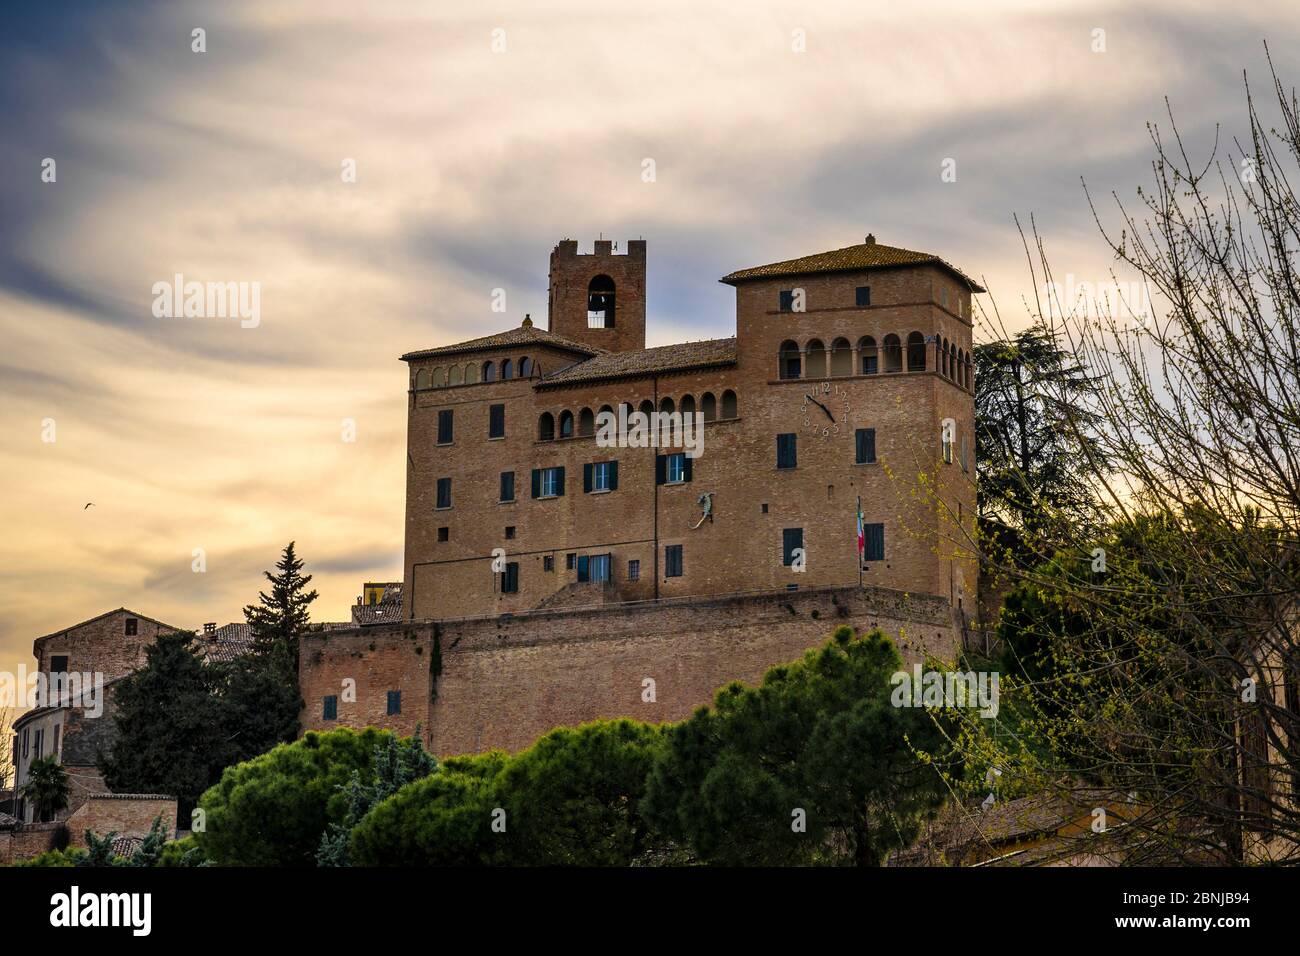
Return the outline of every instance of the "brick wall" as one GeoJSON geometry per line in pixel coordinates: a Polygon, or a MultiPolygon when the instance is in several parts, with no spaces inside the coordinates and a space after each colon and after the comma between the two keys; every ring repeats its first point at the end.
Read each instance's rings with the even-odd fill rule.
{"type": "Polygon", "coordinates": [[[946,600],[873,588],[850,587],[588,608],[309,634],[302,638],[300,682],[306,706],[301,723],[303,731],[379,725],[407,736],[419,725],[429,750],[441,756],[500,748],[516,752],[554,727],[621,715],[654,722],[684,719],[698,706],[710,703],[716,690],[732,680],[756,683],[771,666],[799,658],[806,649],[822,644],[841,623],[862,631],[878,627],[897,639],[905,659],[915,662],[924,651],[951,660],[960,641],[946,600]],[[403,689],[402,714],[386,715],[386,691],[403,689]],[[338,720],[323,720],[322,697],[338,695],[338,720]],[[441,654],[442,675],[433,683],[428,669],[436,638],[441,654]],[[343,700],[346,680],[355,681],[356,702],[343,700]],[[654,681],[654,701],[643,700],[647,679],[654,681]]]}
{"type": "Polygon", "coordinates": [[[29,824],[18,828],[0,829],[0,866],[5,866],[34,857],[44,852],[66,845],[66,831],[62,823],[46,823],[44,824],[29,824]]]}
{"type": "Polygon", "coordinates": [[[119,836],[144,837],[149,833],[155,819],[161,816],[166,830],[166,839],[175,839],[176,828],[177,802],[175,798],[160,795],[96,794],[89,797],[66,821],[71,845],[86,848],[85,831],[89,829],[99,838],[113,831],[119,836]]]}

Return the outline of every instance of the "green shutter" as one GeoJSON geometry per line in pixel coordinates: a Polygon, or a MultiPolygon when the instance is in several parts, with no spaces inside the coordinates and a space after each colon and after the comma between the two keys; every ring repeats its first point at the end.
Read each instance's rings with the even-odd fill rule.
{"type": "Polygon", "coordinates": [[[617,489],[618,485],[618,461],[611,461],[609,464],[609,487],[611,491],[617,489]]]}
{"type": "Polygon", "coordinates": [[[655,476],[656,485],[663,485],[666,480],[666,455],[656,455],[655,476]]]}
{"type": "Polygon", "coordinates": [[[593,463],[585,463],[583,466],[583,489],[584,493],[591,493],[593,489],[593,463]]]}
{"type": "Polygon", "coordinates": [[[565,467],[560,467],[555,469],[557,473],[556,488],[556,494],[562,497],[565,493],[565,467]]]}
{"type": "Polygon", "coordinates": [[[690,456],[683,453],[683,480],[689,483],[692,479],[693,471],[693,460],[690,456]]]}
{"type": "Polygon", "coordinates": [[[535,499],[540,497],[541,491],[541,469],[534,468],[531,474],[531,496],[535,499]]]}

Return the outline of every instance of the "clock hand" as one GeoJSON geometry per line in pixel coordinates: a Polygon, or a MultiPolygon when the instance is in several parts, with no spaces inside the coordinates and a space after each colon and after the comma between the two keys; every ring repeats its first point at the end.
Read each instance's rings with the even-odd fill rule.
{"type": "Polygon", "coordinates": [[[832,423],[836,423],[833,416],[826,407],[826,406],[810,395],[806,395],[806,397],[820,408],[825,413],[832,423]]]}

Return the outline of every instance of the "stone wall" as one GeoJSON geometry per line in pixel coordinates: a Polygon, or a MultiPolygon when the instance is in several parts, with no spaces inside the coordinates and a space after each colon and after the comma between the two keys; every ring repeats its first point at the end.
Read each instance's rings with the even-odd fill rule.
{"type": "Polygon", "coordinates": [[[146,837],[155,821],[160,815],[166,830],[166,840],[174,839],[176,834],[177,801],[174,797],[152,794],[116,794],[105,793],[90,795],[66,821],[71,845],[86,848],[85,832],[89,830],[100,838],[113,831],[119,837],[146,837]]]}
{"type": "Polygon", "coordinates": [[[557,725],[575,725],[601,717],[627,716],[653,722],[680,720],[712,700],[717,689],[734,680],[756,683],[771,666],[796,659],[825,640],[843,623],[860,632],[878,627],[895,639],[909,663],[926,652],[950,661],[961,642],[947,600],[875,588],[846,587],[744,594],[701,600],[646,602],[316,633],[302,637],[300,684],[305,702],[301,730],[327,730],[337,726],[380,726],[408,736],[419,726],[427,746],[440,756],[499,748],[517,752],[557,725]],[[322,701],[326,695],[338,696],[338,720],[324,720],[322,701]],[[387,714],[388,690],[402,690],[402,713],[387,714]],[[347,700],[347,681],[355,681],[356,701],[347,700]],[[441,672],[434,681],[431,663],[440,658],[441,672]]]}

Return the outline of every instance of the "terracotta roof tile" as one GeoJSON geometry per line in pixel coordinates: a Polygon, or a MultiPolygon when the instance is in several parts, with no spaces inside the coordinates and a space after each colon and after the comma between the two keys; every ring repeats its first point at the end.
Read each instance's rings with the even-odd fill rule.
{"type": "Polygon", "coordinates": [[[664,372],[732,365],[736,360],[736,338],[728,338],[682,343],[637,351],[604,353],[545,376],[536,387],[540,388],[601,380],[642,377],[664,372]]]}
{"type": "Polygon", "coordinates": [[[932,264],[940,266],[955,274],[975,292],[985,292],[983,288],[949,263],[935,255],[881,244],[868,237],[870,241],[853,246],[735,271],[721,279],[723,283],[734,284],[748,280],[832,272],[853,271],[875,268],[932,264]]]}
{"type": "Polygon", "coordinates": [[[581,344],[548,331],[528,325],[522,325],[503,332],[446,346],[409,352],[401,356],[402,361],[492,349],[534,345],[547,345],[588,356],[600,355],[604,350],[581,344]]]}

